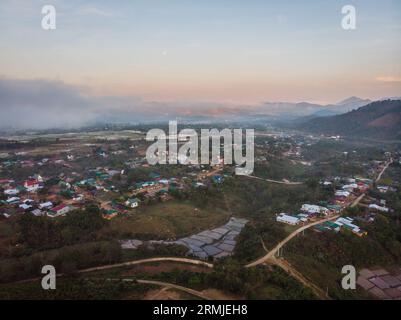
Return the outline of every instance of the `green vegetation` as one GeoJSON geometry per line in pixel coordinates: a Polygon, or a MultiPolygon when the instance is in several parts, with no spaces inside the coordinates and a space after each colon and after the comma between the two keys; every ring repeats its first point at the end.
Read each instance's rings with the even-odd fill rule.
{"type": "Polygon", "coordinates": [[[61,248],[38,252],[28,255],[0,260],[0,283],[16,281],[24,279],[37,277],[41,275],[41,268],[45,265],[53,265],[58,272],[68,274],[75,274],[78,270],[104,264],[109,264],[121,261],[121,248],[119,244],[115,242],[103,242],[91,242],[87,243],[61,247],[61,248]]]}
{"type": "Polygon", "coordinates": [[[122,238],[159,239],[177,238],[199,232],[211,227],[223,224],[227,221],[228,217],[227,211],[209,206],[196,207],[189,201],[167,201],[169,202],[158,203],[138,209],[138,212],[132,215],[118,217],[111,220],[107,231],[116,236],[122,238]]]}
{"type": "Polygon", "coordinates": [[[153,286],[135,283],[126,283],[122,281],[108,281],[104,279],[96,279],[74,278],[69,277],[67,278],[61,278],[57,280],[57,290],[43,290],[39,282],[22,283],[18,284],[0,285],[0,300],[4,299],[9,300],[18,299],[41,300],[74,300],[78,299],[87,300],[107,300],[130,299],[141,299],[144,295],[153,286]]]}
{"type": "Polygon", "coordinates": [[[151,278],[195,288],[201,290],[208,288],[215,288],[249,299],[314,299],[314,296],[310,290],[305,288],[294,279],[285,274],[281,269],[261,267],[253,268],[245,268],[234,259],[226,259],[217,262],[211,272],[205,273],[194,272],[187,270],[176,270],[172,272],[163,272],[151,276],[151,278]],[[275,293],[267,294],[266,289],[274,287],[275,293]]]}
{"type": "Polygon", "coordinates": [[[364,229],[368,231],[368,236],[363,238],[357,237],[353,234],[345,232],[337,233],[331,232],[317,233],[313,231],[306,232],[304,236],[297,237],[287,244],[285,249],[284,256],[295,268],[322,288],[328,287],[330,296],[339,299],[357,297],[341,288],[341,270],[344,265],[353,265],[358,269],[369,267],[390,266],[399,264],[401,261],[401,243],[396,240],[395,228],[385,216],[378,215],[376,221],[370,225],[363,225],[364,229]]]}

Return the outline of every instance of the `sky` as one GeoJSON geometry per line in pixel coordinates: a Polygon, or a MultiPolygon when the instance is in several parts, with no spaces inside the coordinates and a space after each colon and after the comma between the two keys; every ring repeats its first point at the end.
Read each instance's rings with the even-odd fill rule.
{"type": "Polygon", "coordinates": [[[127,0],[105,1],[61,0],[47,1],[2,0],[0,6],[0,84],[16,90],[32,85],[31,92],[39,86],[54,85],[59,88],[63,86],[70,92],[76,90],[78,95],[92,98],[107,97],[132,97],[132,101],[198,104],[207,102],[235,104],[256,104],[265,101],[306,101],[320,103],[334,103],[351,96],[373,99],[401,95],[401,1],[395,0],[320,0],[299,1],[239,0],[127,0]],[[51,4],[56,8],[56,30],[46,31],[41,28],[42,6],[51,4]],[[343,30],[341,7],[351,3],[356,9],[356,30],[343,30]]]}

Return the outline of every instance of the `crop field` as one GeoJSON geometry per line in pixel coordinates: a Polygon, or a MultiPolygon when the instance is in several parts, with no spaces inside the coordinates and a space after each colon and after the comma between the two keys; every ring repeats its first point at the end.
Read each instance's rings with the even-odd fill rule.
{"type": "Polygon", "coordinates": [[[190,235],[225,223],[229,216],[228,212],[218,208],[198,208],[188,202],[183,202],[169,201],[171,202],[161,203],[144,208],[130,216],[118,217],[112,220],[110,224],[110,228],[124,236],[146,235],[155,235],[159,238],[175,238],[190,235]]]}

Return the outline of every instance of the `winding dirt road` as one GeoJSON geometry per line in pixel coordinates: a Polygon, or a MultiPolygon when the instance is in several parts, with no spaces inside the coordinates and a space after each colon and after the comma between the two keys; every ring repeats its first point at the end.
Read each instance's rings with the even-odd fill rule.
{"type": "Polygon", "coordinates": [[[186,263],[203,266],[210,268],[213,268],[213,264],[204,261],[192,259],[185,258],[169,257],[159,257],[155,258],[151,258],[147,259],[136,260],[125,262],[114,264],[100,266],[91,268],[84,269],[77,271],[80,273],[84,273],[115,268],[140,264],[146,263],[157,262],[177,262],[186,263]]]}
{"type": "Polygon", "coordinates": [[[258,265],[263,264],[270,259],[275,256],[275,255],[279,250],[281,248],[289,241],[300,233],[309,228],[327,221],[333,220],[339,217],[341,215],[336,215],[334,216],[333,216],[310,223],[299,228],[293,232],[283,240],[280,242],[271,250],[265,255],[262,257],[246,265],[245,267],[249,268],[250,267],[254,267],[258,265]]]}

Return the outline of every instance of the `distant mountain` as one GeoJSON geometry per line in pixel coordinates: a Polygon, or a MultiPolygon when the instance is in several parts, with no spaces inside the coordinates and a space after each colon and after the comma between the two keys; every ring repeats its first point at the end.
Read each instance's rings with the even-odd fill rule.
{"type": "Polygon", "coordinates": [[[335,110],[338,114],[343,113],[345,113],[361,107],[366,105],[372,102],[371,100],[367,99],[362,99],[354,96],[349,98],[348,98],[332,106],[329,106],[330,109],[334,111],[335,110]]]}
{"type": "Polygon", "coordinates": [[[389,139],[401,139],[401,100],[385,100],[374,102],[344,114],[333,116],[317,118],[309,120],[297,125],[299,129],[320,133],[348,136],[352,135],[357,136],[364,136],[372,138],[389,139]]]}
{"type": "Polygon", "coordinates": [[[228,107],[206,108],[202,110],[192,110],[192,116],[198,112],[199,114],[217,117],[222,116],[225,118],[230,117],[268,117],[272,120],[289,121],[300,121],[325,116],[341,114],[367,104],[372,101],[355,97],[351,97],[337,104],[324,105],[320,104],[305,102],[291,103],[293,102],[265,102],[260,105],[243,107],[228,107]]]}
{"type": "Polygon", "coordinates": [[[356,97],[351,97],[336,104],[331,104],[325,105],[313,103],[305,102],[294,103],[288,102],[266,102],[259,106],[253,107],[246,109],[241,109],[243,115],[257,115],[255,114],[263,115],[282,120],[294,120],[298,118],[313,118],[340,114],[345,113],[368,104],[372,101],[368,99],[363,99],[356,97]]]}

